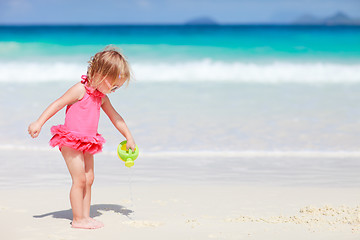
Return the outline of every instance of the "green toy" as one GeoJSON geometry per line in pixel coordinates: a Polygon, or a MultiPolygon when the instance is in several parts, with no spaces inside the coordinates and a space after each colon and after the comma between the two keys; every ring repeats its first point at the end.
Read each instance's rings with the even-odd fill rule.
{"type": "Polygon", "coordinates": [[[126,149],[126,145],[127,141],[125,140],[118,145],[117,152],[119,158],[125,162],[125,166],[130,168],[131,167],[134,165],[134,160],[138,157],[139,153],[138,147],[137,144],[134,153],[129,147],[129,150],[126,149]]]}

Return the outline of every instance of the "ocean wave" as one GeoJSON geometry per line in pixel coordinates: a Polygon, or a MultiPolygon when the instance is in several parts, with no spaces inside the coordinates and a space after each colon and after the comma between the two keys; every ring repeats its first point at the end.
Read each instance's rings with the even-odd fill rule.
{"type": "MultiPolygon", "coordinates": [[[[136,80],[140,82],[152,82],[156,81],[171,82],[175,81],[182,82],[195,81],[232,82],[277,83],[355,83],[360,82],[360,63],[352,63],[308,62],[301,63],[293,62],[254,63],[217,61],[208,59],[202,59],[204,60],[179,62],[160,62],[148,63],[134,62],[131,66],[136,80]]],[[[0,62],[0,82],[33,82],[56,81],[72,81],[82,74],[86,73],[86,64],[82,64],[74,62],[18,62],[0,62]]]]}
{"type": "MultiPolygon", "coordinates": [[[[209,151],[205,150],[193,151],[163,151],[157,152],[144,150],[140,153],[142,157],[156,158],[177,157],[215,157],[219,158],[224,157],[229,157],[233,158],[235,157],[258,158],[258,157],[265,158],[286,158],[290,157],[307,158],[360,158],[360,151],[322,151],[310,150],[288,151],[283,151],[279,150],[275,151],[258,150],[240,151],[209,151]]],[[[55,152],[59,150],[56,148],[51,148],[47,146],[23,146],[8,144],[0,145],[0,151],[25,151],[48,152],[55,152]]],[[[101,154],[112,156],[117,156],[116,151],[103,151],[101,154]]]]}

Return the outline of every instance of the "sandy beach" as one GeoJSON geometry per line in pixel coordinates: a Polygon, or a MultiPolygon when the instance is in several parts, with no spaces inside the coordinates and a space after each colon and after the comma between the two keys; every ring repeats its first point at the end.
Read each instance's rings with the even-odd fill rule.
{"type": "Polygon", "coordinates": [[[358,217],[360,206],[357,205],[360,194],[359,190],[348,188],[339,189],[335,188],[240,186],[242,185],[166,184],[133,184],[131,193],[127,184],[115,187],[102,187],[94,186],[91,216],[105,223],[105,228],[94,230],[86,230],[72,229],[70,224],[72,215],[68,200],[68,187],[1,190],[0,211],[0,221],[2,228],[1,239],[145,239],[302,239],[360,239],[360,227],[358,217]]]}
{"type": "Polygon", "coordinates": [[[121,161],[111,154],[103,153],[98,155],[95,162],[95,181],[92,194],[91,216],[105,223],[105,228],[94,230],[71,229],[72,214],[68,197],[71,181],[65,165],[57,150],[25,149],[20,148],[16,150],[3,147],[1,153],[8,161],[2,161],[0,193],[0,223],[2,227],[1,239],[27,239],[31,240],[54,239],[145,239],[285,239],[360,239],[359,204],[360,195],[356,175],[357,163],[349,158],[327,157],[327,167],[320,168],[324,161],[323,157],[311,159],[304,158],[298,161],[290,155],[282,158],[269,159],[257,156],[252,158],[239,157],[222,159],[232,166],[215,169],[219,160],[197,156],[197,161],[188,161],[183,157],[165,156],[161,158],[155,158],[150,154],[144,153],[131,169],[126,168],[121,161]],[[259,165],[266,162],[272,162],[268,165],[259,165]],[[336,167],[342,171],[335,171],[336,167]]]}

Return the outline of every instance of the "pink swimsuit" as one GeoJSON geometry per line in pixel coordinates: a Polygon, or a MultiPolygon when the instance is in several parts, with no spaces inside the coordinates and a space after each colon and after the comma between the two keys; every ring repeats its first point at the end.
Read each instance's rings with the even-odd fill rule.
{"type": "Polygon", "coordinates": [[[102,146],[105,140],[97,131],[100,114],[100,110],[102,99],[104,94],[95,89],[91,88],[88,84],[87,76],[83,75],[81,83],[83,83],[86,90],[85,94],[81,100],[71,105],[68,105],[66,111],[65,124],[51,127],[51,131],[53,135],[50,141],[50,145],[53,147],[58,146],[61,151],[61,146],[67,146],[83,152],[89,152],[91,155],[102,151],[102,146]]]}

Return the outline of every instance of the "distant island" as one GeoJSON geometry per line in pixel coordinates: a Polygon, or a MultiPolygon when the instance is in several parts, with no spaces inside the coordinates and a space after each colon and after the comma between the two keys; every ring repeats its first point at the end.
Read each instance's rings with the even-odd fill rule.
{"type": "MultiPolygon", "coordinates": [[[[305,14],[299,17],[293,21],[286,24],[293,25],[323,25],[328,26],[347,25],[351,25],[360,26],[360,18],[352,18],[346,14],[340,11],[328,17],[322,18],[309,14],[305,14]]],[[[199,17],[191,19],[182,24],[186,25],[222,25],[213,19],[213,18],[206,16],[202,17],[199,17]]],[[[272,25],[272,23],[265,23],[265,25],[272,25]]],[[[256,25],[255,23],[253,24],[250,23],[250,25],[256,25]]]]}
{"type": "Polygon", "coordinates": [[[197,17],[199,18],[195,18],[190,20],[186,22],[185,21],[185,25],[218,25],[218,23],[216,21],[209,17],[197,17]]]}
{"type": "Polygon", "coordinates": [[[360,25],[360,19],[355,19],[350,17],[344,13],[342,12],[338,12],[333,15],[325,18],[319,18],[315,16],[308,14],[306,14],[296,19],[292,24],[299,25],[360,25]]]}

